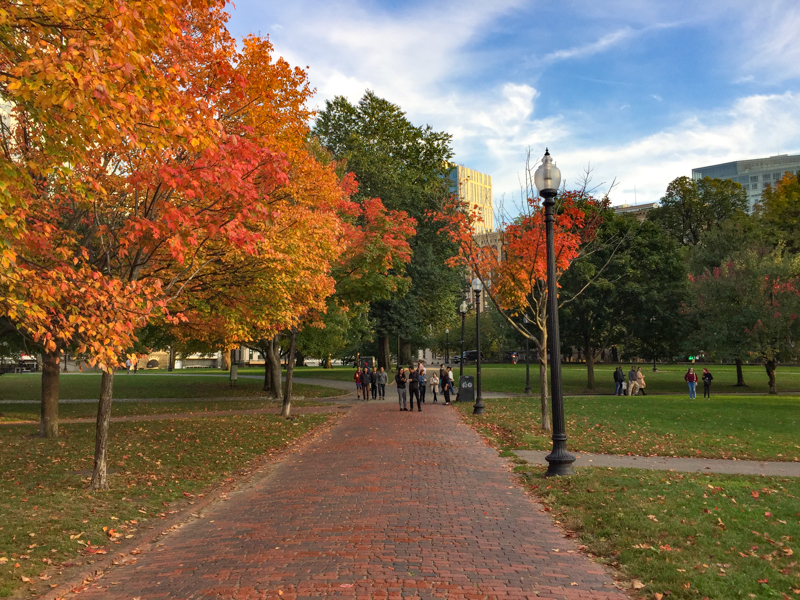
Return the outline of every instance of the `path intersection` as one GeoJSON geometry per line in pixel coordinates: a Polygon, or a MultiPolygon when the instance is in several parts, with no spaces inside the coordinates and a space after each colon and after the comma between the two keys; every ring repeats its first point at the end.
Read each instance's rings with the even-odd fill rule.
{"type": "Polygon", "coordinates": [[[462,422],[453,408],[428,404],[422,412],[400,412],[394,402],[377,402],[356,405],[338,424],[274,466],[265,476],[207,509],[201,516],[161,540],[160,544],[138,555],[136,563],[116,567],[79,596],[83,599],[252,599],[299,600],[324,597],[355,599],[443,598],[449,600],[508,599],[625,599],[603,568],[578,552],[574,543],[564,537],[537,503],[533,502],[515,482],[507,463],[462,422]]]}

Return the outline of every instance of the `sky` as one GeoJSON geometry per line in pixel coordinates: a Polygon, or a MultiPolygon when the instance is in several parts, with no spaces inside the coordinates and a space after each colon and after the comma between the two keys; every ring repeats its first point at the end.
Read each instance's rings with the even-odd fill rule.
{"type": "Polygon", "coordinates": [[[382,0],[238,0],[232,8],[229,29],[238,39],[250,33],[270,37],[277,55],[307,70],[317,92],[311,104],[323,109],[327,100],[340,95],[356,103],[367,89],[400,106],[414,125],[426,125],[453,135],[454,161],[492,176],[495,204],[518,201],[527,152],[538,159],[548,147],[568,188],[577,186],[587,168],[600,192],[611,189],[612,205],[658,202],[670,181],[699,167],[736,160],[800,153],[800,4],[797,0],[554,0],[418,1],[382,0]]]}

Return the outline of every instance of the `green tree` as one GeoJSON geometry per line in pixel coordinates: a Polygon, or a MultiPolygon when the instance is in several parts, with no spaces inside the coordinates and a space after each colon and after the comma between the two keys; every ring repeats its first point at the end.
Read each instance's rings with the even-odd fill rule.
{"type": "Polygon", "coordinates": [[[761,201],[755,206],[755,213],[764,229],[765,235],[774,245],[783,244],[787,250],[793,253],[800,253],[800,182],[797,175],[786,173],[782,180],[777,183],[774,187],[770,186],[764,190],[761,201]]]}
{"type": "Polygon", "coordinates": [[[411,242],[413,257],[405,271],[411,282],[407,291],[371,303],[370,314],[378,339],[378,361],[381,366],[389,367],[389,335],[399,335],[401,339],[401,362],[410,362],[412,346],[425,343],[429,326],[444,323],[455,313],[463,280],[460,273],[446,265],[446,260],[456,253],[456,245],[439,235],[439,225],[433,222],[428,213],[440,211],[445,200],[450,194],[450,186],[448,162],[452,155],[449,134],[434,131],[430,126],[421,127],[413,125],[398,106],[367,91],[356,106],[342,96],[327,102],[312,131],[346,171],[354,173],[360,188],[353,199],[380,198],[389,210],[404,210],[417,222],[417,231],[411,242]]]}
{"type": "Polygon", "coordinates": [[[685,176],[681,176],[671,182],[668,187],[659,207],[649,212],[647,218],[659,225],[680,244],[686,246],[693,246],[699,243],[703,232],[747,209],[746,190],[739,184],[730,180],[705,178],[697,181],[685,176]]]}

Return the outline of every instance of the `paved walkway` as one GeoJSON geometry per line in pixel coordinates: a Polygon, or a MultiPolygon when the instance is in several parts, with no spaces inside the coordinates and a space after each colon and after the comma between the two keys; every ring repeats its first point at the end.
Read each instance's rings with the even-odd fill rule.
{"type": "Polygon", "coordinates": [[[87,599],[249,599],[300,600],[324,597],[391,600],[405,598],[461,600],[496,599],[532,600],[536,598],[625,600],[602,568],[577,551],[574,543],[562,536],[547,514],[517,486],[506,461],[461,422],[452,407],[427,405],[422,412],[399,412],[394,402],[358,404],[336,426],[276,465],[268,474],[234,493],[136,557],[138,562],[114,568],[79,597],[87,599]]]}
{"type": "MultiPolygon", "coordinates": [[[[580,452],[572,452],[576,457],[575,467],[587,466],[625,468],[633,468],[687,472],[780,476],[800,476],[800,462],[785,462],[694,458],[657,457],[593,454],[580,452]]],[[[547,465],[545,458],[549,453],[548,451],[515,451],[515,454],[533,464],[547,465]]]]}

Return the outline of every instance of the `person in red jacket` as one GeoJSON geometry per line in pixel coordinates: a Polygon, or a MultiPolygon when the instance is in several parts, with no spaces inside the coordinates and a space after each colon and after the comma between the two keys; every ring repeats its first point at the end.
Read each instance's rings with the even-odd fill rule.
{"type": "Polygon", "coordinates": [[[696,399],[696,387],[698,380],[697,374],[694,373],[694,369],[690,367],[684,378],[688,384],[690,396],[690,399],[696,399]]]}

